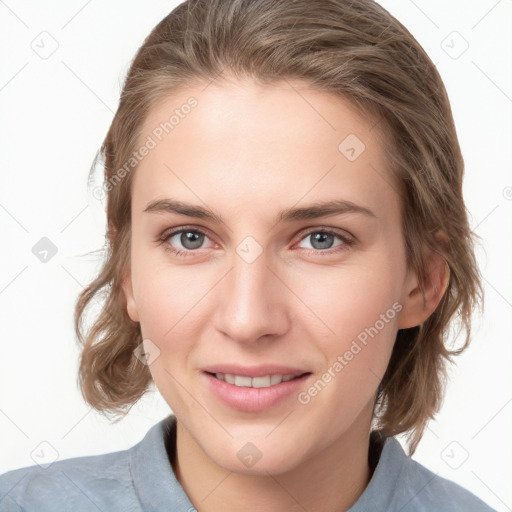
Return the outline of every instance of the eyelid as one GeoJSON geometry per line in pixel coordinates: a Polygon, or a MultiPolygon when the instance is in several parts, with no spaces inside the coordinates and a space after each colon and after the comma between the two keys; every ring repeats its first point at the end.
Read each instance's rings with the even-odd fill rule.
{"type": "Polygon", "coordinates": [[[182,225],[164,230],[161,237],[167,237],[185,231],[192,231],[201,233],[208,236],[208,232],[209,232],[206,228],[193,225],[182,225]]]}

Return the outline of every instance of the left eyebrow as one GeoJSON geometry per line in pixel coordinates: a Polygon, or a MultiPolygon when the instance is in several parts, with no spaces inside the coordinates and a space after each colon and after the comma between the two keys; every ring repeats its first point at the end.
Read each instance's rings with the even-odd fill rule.
{"type": "MultiPolygon", "coordinates": [[[[315,219],[320,217],[354,213],[362,214],[372,218],[377,218],[376,214],[368,208],[345,200],[336,200],[325,202],[319,202],[298,208],[290,207],[279,212],[274,221],[275,225],[286,222],[315,219]]],[[[202,206],[189,204],[171,199],[159,199],[161,200],[150,201],[143,212],[163,212],[176,213],[182,215],[211,221],[215,223],[224,223],[223,218],[212,210],[202,206]]]]}
{"type": "Polygon", "coordinates": [[[330,216],[351,213],[356,213],[365,215],[370,217],[377,218],[376,214],[368,208],[345,200],[336,200],[325,202],[319,202],[300,208],[290,208],[280,211],[275,220],[275,224],[292,221],[305,220],[313,219],[325,216],[330,216]]]}

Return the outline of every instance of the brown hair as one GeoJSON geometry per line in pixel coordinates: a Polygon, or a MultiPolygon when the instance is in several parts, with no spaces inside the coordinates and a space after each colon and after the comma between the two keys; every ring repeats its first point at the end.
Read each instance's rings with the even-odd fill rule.
{"type": "MultiPolygon", "coordinates": [[[[116,173],[133,155],[147,112],[163,97],[198,82],[209,82],[226,71],[238,78],[246,77],[266,83],[288,79],[301,79],[315,89],[347,97],[358,110],[379,120],[379,129],[389,137],[389,163],[402,195],[402,220],[408,264],[425,284],[427,279],[426,250],[432,249],[444,256],[450,272],[448,286],[437,309],[421,326],[399,330],[387,371],[380,385],[375,410],[380,430],[387,436],[406,432],[413,454],[428,421],[440,409],[446,376],[446,362],[466,348],[470,339],[472,309],[481,303],[483,292],[473,249],[473,240],[462,195],[463,162],[447,94],[436,67],[409,31],[374,0],[189,0],[179,5],[155,27],[138,51],[127,74],[117,111],[101,148],[106,183],[113,183],[116,173]],[[457,316],[467,335],[459,349],[448,348],[449,328],[457,316]],[[434,235],[445,233],[444,241],[434,235]]],[[[121,284],[122,276],[129,263],[131,219],[131,187],[133,171],[107,190],[107,214],[106,257],[98,276],[82,291],[75,308],[75,329],[82,348],[78,379],[84,399],[99,411],[123,414],[148,390],[152,379],[148,368],[132,354],[142,340],[140,325],[129,320],[121,284]],[[83,321],[87,307],[102,291],[106,297],[102,309],[84,334],[83,321]]]]}

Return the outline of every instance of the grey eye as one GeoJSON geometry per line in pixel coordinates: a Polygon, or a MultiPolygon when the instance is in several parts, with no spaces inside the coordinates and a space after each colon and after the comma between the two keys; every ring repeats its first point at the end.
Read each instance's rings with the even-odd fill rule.
{"type": "Polygon", "coordinates": [[[319,230],[317,231],[312,231],[304,236],[301,242],[302,243],[307,240],[310,241],[310,247],[304,247],[307,248],[311,248],[317,250],[321,250],[330,249],[337,246],[345,244],[346,242],[341,235],[334,233],[319,230]],[[340,241],[338,244],[334,244],[336,239],[340,241]]]}
{"type": "Polygon", "coordinates": [[[179,242],[185,249],[190,250],[197,249],[201,247],[204,241],[205,235],[196,231],[188,230],[184,230],[177,233],[170,237],[170,240],[175,237],[179,237],[179,242]]]}

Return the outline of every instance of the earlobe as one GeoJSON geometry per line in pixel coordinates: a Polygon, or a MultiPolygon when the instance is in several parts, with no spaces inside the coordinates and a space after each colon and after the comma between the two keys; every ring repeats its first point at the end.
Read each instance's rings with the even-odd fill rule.
{"type": "Polygon", "coordinates": [[[450,275],[449,267],[446,261],[442,255],[432,250],[428,253],[427,262],[428,260],[426,278],[423,284],[423,294],[420,285],[417,275],[411,273],[408,278],[404,290],[403,309],[400,316],[398,327],[400,329],[415,327],[423,323],[435,310],[441,301],[447,289],[450,275]]]}
{"type": "Polygon", "coordinates": [[[131,273],[128,268],[124,273],[122,279],[122,287],[126,302],[126,306],[128,315],[133,322],[139,322],[139,316],[134,297],[131,277],[131,273]]]}

